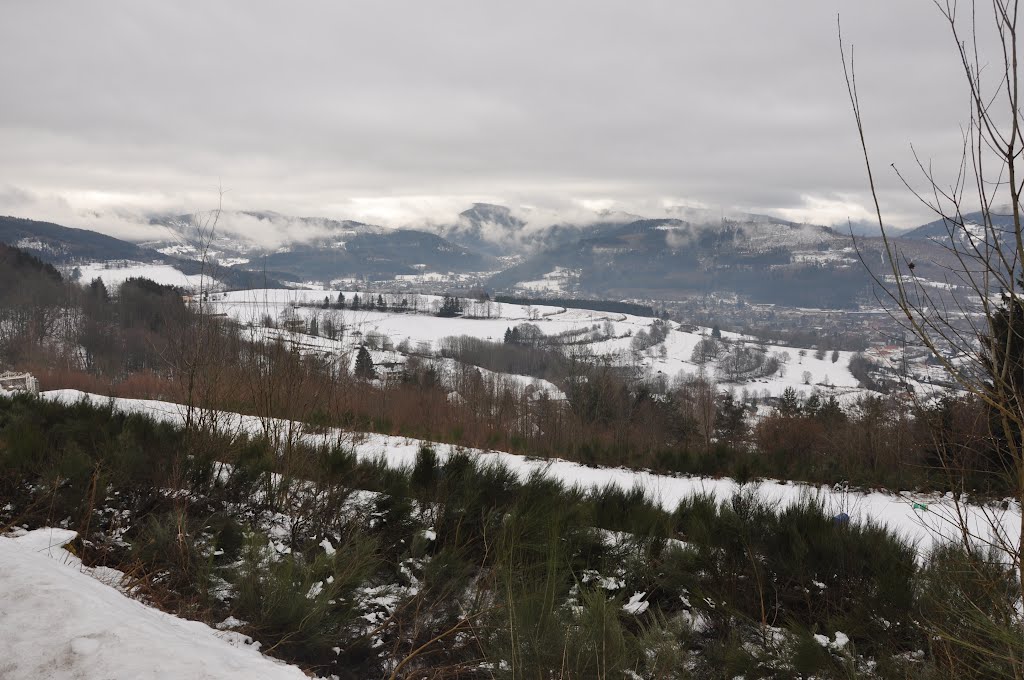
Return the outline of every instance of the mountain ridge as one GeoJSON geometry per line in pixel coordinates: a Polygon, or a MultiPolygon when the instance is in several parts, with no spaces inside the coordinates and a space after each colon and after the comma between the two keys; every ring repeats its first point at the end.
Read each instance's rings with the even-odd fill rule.
{"type": "MultiPolygon", "coordinates": [[[[170,264],[187,275],[209,271],[209,265],[195,259],[176,257],[92,230],[69,227],[50,222],[15,217],[5,216],[0,218],[0,243],[5,243],[37,257],[44,262],[55,265],[70,265],[92,261],[121,260],[170,264]]],[[[273,272],[251,272],[229,267],[219,267],[216,277],[230,287],[254,287],[272,284],[280,287],[282,274],[273,272]]]]}
{"type": "MultiPolygon", "coordinates": [[[[152,216],[151,224],[167,227],[168,238],[132,243],[87,230],[17,218],[0,219],[0,240],[35,247],[28,250],[58,264],[85,258],[169,261],[190,273],[203,261],[215,260],[238,281],[254,276],[295,281],[329,281],[347,278],[383,280],[429,273],[470,275],[498,293],[592,296],[620,299],[668,300],[707,295],[734,296],[754,302],[807,307],[850,307],[869,298],[872,280],[862,263],[884,261],[881,239],[871,236],[851,237],[832,228],[746,213],[729,217],[699,208],[680,208],[676,217],[638,218],[630,214],[604,213],[608,221],[582,225],[552,225],[537,230],[506,207],[479,203],[461,214],[468,222],[459,239],[424,229],[381,227],[351,220],[291,217],[270,211],[244,211],[216,214],[152,216]],[[478,251],[463,243],[486,240],[482,219],[501,223],[502,234],[536,231],[537,238],[524,254],[522,238],[506,242],[490,241],[478,251]],[[264,245],[269,237],[280,244],[272,249],[264,245]],[[240,235],[239,228],[265,229],[240,235]]],[[[902,252],[919,266],[915,273],[941,282],[941,273],[930,271],[944,256],[940,246],[920,237],[926,225],[898,238],[902,252]]]]}

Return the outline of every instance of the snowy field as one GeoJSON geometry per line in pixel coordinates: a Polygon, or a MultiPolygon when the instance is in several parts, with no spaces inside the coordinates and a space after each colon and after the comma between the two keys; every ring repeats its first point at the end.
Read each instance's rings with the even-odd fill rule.
{"type": "MultiPolygon", "coordinates": [[[[526,305],[466,301],[463,317],[445,318],[430,315],[442,303],[439,296],[397,294],[386,297],[394,302],[403,299],[419,308],[420,314],[389,311],[318,308],[326,298],[333,303],[341,292],[349,305],[354,295],[367,296],[369,292],[279,289],[262,289],[218,293],[211,296],[212,309],[258,329],[268,318],[279,324],[289,318],[318,319],[322,331],[324,318],[345,327],[345,334],[337,340],[272,330],[271,336],[289,336],[303,348],[313,351],[341,353],[354,351],[370,334],[388,339],[395,348],[404,342],[411,351],[423,353],[437,350],[440,339],[464,335],[500,343],[506,330],[524,322],[536,325],[542,333],[552,339],[572,333],[592,333],[595,340],[576,344],[620,366],[634,366],[653,376],[663,376],[668,380],[701,373],[718,381],[722,389],[747,390],[753,396],[779,396],[788,387],[806,395],[814,391],[848,400],[865,393],[847,367],[853,352],[839,352],[834,362],[831,352],[817,359],[813,350],[754,343],[753,339],[723,332],[724,349],[740,345],[782,359],[782,367],[771,376],[730,381],[721,367],[721,356],[701,366],[693,360],[694,349],[701,340],[710,337],[710,328],[688,330],[673,321],[664,340],[637,352],[632,348],[636,334],[651,331],[655,318],[544,305],[526,305]]],[[[401,353],[373,354],[375,363],[402,363],[405,358],[401,353]]]]}
{"type": "Polygon", "coordinates": [[[117,589],[120,573],[112,569],[90,570],[62,546],[77,535],[66,529],[40,529],[0,538],[0,593],[3,603],[0,613],[0,678],[7,680],[153,680],[169,678],[196,680],[303,680],[308,677],[299,669],[262,655],[246,636],[228,630],[220,631],[198,622],[184,620],[132,600],[117,589]]]}
{"type": "MultiPolygon", "coordinates": [[[[524,305],[465,300],[462,317],[446,318],[434,316],[442,301],[441,296],[409,293],[384,294],[390,304],[405,300],[417,313],[358,309],[320,309],[326,297],[332,304],[342,292],[349,306],[354,295],[376,297],[377,291],[290,289],[257,289],[213,293],[210,301],[213,312],[227,315],[251,327],[254,337],[284,338],[304,351],[346,356],[354,362],[354,351],[371,336],[390,341],[388,352],[371,346],[373,363],[399,370],[409,353],[426,354],[436,351],[441,340],[450,336],[469,336],[500,343],[506,330],[523,323],[531,323],[555,343],[573,333],[587,335],[579,344],[562,344],[566,349],[583,348],[614,364],[635,368],[651,377],[663,377],[670,381],[682,376],[703,375],[717,381],[721,390],[747,391],[750,396],[777,397],[790,387],[806,397],[813,392],[848,402],[865,393],[847,367],[853,352],[838,352],[834,360],[831,352],[818,359],[812,349],[761,344],[733,333],[723,333],[722,354],[699,365],[694,359],[694,348],[711,334],[708,328],[692,329],[671,321],[665,339],[637,352],[633,339],[642,332],[651,332],[655,318],[546,305],[524,305]],[[740,378],[723,369],[724,356],[740,346],[780,360],[780,368],[769,376],[740,378]],[[328,318],[345,332],[333,340],[320,336],[279,330],[288,319],[300,319],[307,324],[315,317],[321,325],[328,318]],[[263,327],[268,319],[278,328],[263,327]],[[401,344],[406,350],[394,351],[401,344]]],[[[201,284],[216,290],[220,284],[202,275],[186,275],[169,265],[136,263],[97,263],[81,266],[81,280],[87,282],[99,276],[112,289],[130,277],[143,277],[195,291],[201,284]]],[[[942,379],[915,362],[910,368],[921,380],[910,379],[921,394],[935,390],[925,381],[942,379]]],[[[560,387],[520,375],[512,379],[547,391],[552,396],[561,395],[560,387]]]]}
{"type": "MultiPolygon", "coordinates": [[[[534,472],[542,472],[571,486],[576,485],[585,489],[597,489],[612,485],[627,490],[639,485],[666,510],[674,511],[681,500],[698,493],[709,493],[719,500],[729,499],[739,489],[755,489],[764,500],[774,505],[785,506],[809,497],[817,499],[833,514],[847,513],[853,522],[875,522],[888,527],[915,544],[923,554],[938,542],[958,540],[960,533],[955,519],[963,512],[974,535],[1016,544],[1021,537],[1021,507],[1012,500],[1001,504],[979,505],[958,504],[951,495],[851,491],[837,488],[773,480],[742,486],[730,479],[664,475],[622,468],[589,467],[560,459],[541,460],[497,451],[463,449],[485,461],[506,465],[524,479],[534,472]],[[999,536],[991,533],[994,526],[999,536]]],[[[368,433],[355,433],[335,429],[320,433],[306,433],[302,435],[309,444],[324,444],[340,441],[351,447],[360,459],[383,459],[393,468],[411,467],[423,441],[368,433]]],[[[169,402],[113,398],[71,390],[44,392],[41,397],[64,403],[73,403],[84,398],[97,405],[111,404],[120,411],[146,414],[160,421],[183,423],[185,407],[169,402]]],[[[302,425],[285,421],[222,412],[215,420],[226,432],[279,434],[302,425]]],[[[448,444],[431,443],[441,462],[459,448],[448,444]]]]}
{"type": "Polygon", "coordinates": [[[108,262],[100,262],[82,265],[79,268],[81,275],[80,281],[86,284],[96,278],[101,278],[108,289],[116,289],[124,281],[131,278],[146,278],[160,284],[180,287],[187,290],[195,290],[201,287],[216,288],[220,284],[209,276],[199,275],[187,275],[170,265],[155,263],[126,262],[122,263],[108,262]]]}
{"type": "Polygon", "coordinates": [[[575,282],[579,282],[580,270],[572,270],[561,267],[557,267],[552,271],[545,274],[539,280],[520,281],[515,284],[515,288],[527,291],[553,293],[560,294],[569,292],[575,282]]]}

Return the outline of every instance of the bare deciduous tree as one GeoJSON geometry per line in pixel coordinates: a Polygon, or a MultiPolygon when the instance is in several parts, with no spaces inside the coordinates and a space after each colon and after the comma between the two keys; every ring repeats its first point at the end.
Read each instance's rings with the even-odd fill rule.
{"type": "MultiPolygon", "coordinates": [[[[950,373],[958,387],[982,402],[990,414],[995,459],[1018,508],[1024,501],[1024,453],[1021,434],[1024,429],[1024,232],[1021,220],[1021,194],[1024,189],[1021,154],[1024,145],[1018,64],[1018,0],[994,0],[984,3],[933,0],[948,25],[960,62],[970,114],[964,125],[960,162],[951,179],[944,179],[915,153],[915,161],[924,183],[920,189],[896,168],[896,173],[905,186],[938,217],[946,232],[939,241],[947,251],[946,282],[929,281],[901,244],[886,230],[867,143],[852,56],[840,42],[843,66],[884,248],[885,273],[872,272],[883,302],[892,315],[950,373]]],[[[988,602],[968,596],[958,619],[971,622],[973,637],[944,628],[937,635],[976,660],[976,668],[998,660],[1012,677],[1024,678],[1024,626],[1019,608],[1023,563],[1020,534],[1008,528],[1004,514],[986,510],[983,523],[970,522],[968,510],[958,504],[949,520],[965,554],[986,556],[1014,566],[1015,584],[1009,612],[1000,612],[988,602]]],[[[976,568],[977,582],[982,589],[996,588],[987,567],[976,568]]],[[[953,479],[964,471],[959,462],[943,457],[942,464],[953,479]]]]}

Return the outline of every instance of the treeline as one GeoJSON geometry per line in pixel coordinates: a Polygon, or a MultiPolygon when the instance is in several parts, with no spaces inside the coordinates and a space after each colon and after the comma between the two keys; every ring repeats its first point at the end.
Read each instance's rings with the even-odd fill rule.
{"type": "Polygon", "coordinates": [[[335,295],[326,295],[317,307],[324,309],[342,309],[421,314],[430,314],[441,317],[491,318],[500,316],[501,310],[500,305],[485,297],[466,300],[449,294],[442,295],[440,300],[431,300],[420,294],[407,294],[375,293],[366,291],[361,294],[355,291],[348,298],[343,291],[335,295]]]}
{"type": "Polygon", "coordinates": [[[995,496],[1005,495],[1009,489],[999,443],[990,432],[987,409],[973,397],[949,395],[929,404],[916,404],[907,397],[865,397],[844,408],[834,397],[824,398],[816,394],[803,398],[789,388],[777,402],[773,413],[760,419],[752,433],[752,448],[759,454],[747,458],[748,474],[759,477],[772,475],[771,470],[778,467],[804,472],[802,476],[821,480],[842,479],[858,486],[897,489],[918,487],[947,490],[971,490],[995,496]]]}
{"type": "Polygon", "coordinates": [[[449,336],[439,341],[438,352],[440,356],[453,359],[462,363],[487,369],[495,372],[530,376],[561,383],[566,380],[573,371],[571,358],[563,352],[553,348],[519,339],[519,335],[514,341],[510,330],[505,342],[500,343],[469,336],[449,336]]]}
{"type": "Polygon", "coordinates": [[[572,298],[531,298],[503,295],[496,295],[494,298],[496,302],[534,306],[540,305],[545,306],[556,306],[604,312],[616,313],[647,317],[653,317],[658,316],[652,306],[611,300],[576,299],[572,298]]]}
{"type": "Polygon", "coordinates": [[[167,369],[169,340],[184,322],[187,312],[180,290],[143,279],[128,279],[113,297],[99,278],[83,286],[67,281],[51,266],[14,248],[0,244],[0,363],[36,370],[77,369],[121,380],[141,371],[167,369]]]}

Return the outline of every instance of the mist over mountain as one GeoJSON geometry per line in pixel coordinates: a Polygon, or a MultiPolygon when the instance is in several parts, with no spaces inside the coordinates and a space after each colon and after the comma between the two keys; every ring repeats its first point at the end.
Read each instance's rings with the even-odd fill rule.
{"type": "MultiPolygon", "coordinates": [[[[678,219],[635,220],[621,225],[610,225],[531,255],[488,280],[495,289],[513,288],[543,294],[571,294],[619,299],[677,299],[693,296],[737,296],[750,302],[825,308],[848,308],[871,299],[872,279],[864,265],[884,266],[884,246],[880,238],[862,235],[857,241],[835,229],[818,225],[800,224],[760,215],[740,214],[711,220],[707,210],[687,213],[701,222],[678,219]]],[[[900,241],[900,251],[919,264],[918,275],[940,281],[950,255],[935,244],[918,240],[900,241]]]]}
{"type": "Polygon", "coordinates": [[[524,236],[524,229],[528,223],[512,215],[509,207],[482,203],[475,203],[471,208],[461,212],[455,224],[439,226],[438,233],[461,245],[497,255],[505,254],[510,248],[519,246],[524,236]]]}
{"type": "Polygon", "coordinates": [[[72,228],[49,222],[6,216],[0,218],[0,242],[17,247],[51,263],[58,264],[87,258],[98,259],[145,259],[160,256],[154,251],[142,246],[89,230],[72,228]]]}
{"type": "Polygon", "coordinates": [[[807,306],[848,306],[864,289],[863,272],[852,255],[849,240],[824,227],[765,220],[726,220],[717,225],[697,224],[677,219],[653,219],[635,221],[579,238],[525,259],[522,263],[493,277],[490,282],[495,288],[512,287],[544,289],[543,281],[554,281],[561,272],[563,283],[551,285],[560,288],[567,284],[587,294],[619,298],[670,298],[689,295],[741,294],[755,301],[786,303],[807,306]]]}
{"type": "Polygon", "coordinates": [[[546,211],[514,210],[506,206],[484,203],[474,203],[472,207],[460,213],[455,221],[424,225],[425,230],[436,232],[452,242],[474,250],[496,256],[523,255],[533,253],[565,243],[610,226],[618,226],[642,218],[637,215],[614,211],[572,211],[567,214],[546,211]]]}
{"type": "Polygon", "coordinates": [[[152,217],[151,221],[167,228],[168,239],[146,242],[146,246],[165,253],[186,254],[194,257],[205,250],[215,259],[253,268],[257,266],[288,273],[306,280],[327,280],[346,277],[391,277],[431,271],[450,272],[481,271],[497,267],[494,258],[452,243],[437,234],[411,229],[393,229],[354,221],[315,217],[292,217],[269,211],[223,211],[214,213],[152,217]]]}
{"type": "MultiPolygon", "coordinates": [[[[474,203],[472,207],[464,211],[453,221],[425,225],[423,229],[438,233],[453,242],[471,249],[498,256],[529,255],[570,243],[581,238],[593,238],[645,219],[675,219],[700,228],[717,228],[729,223],[786,225],[795,226],[802,223],[769,215],[729,209],[679,205],[667,205],[643,214],[611,209],[550,212],[485,203],[474,203]]],[[[833,230],[845,236],[849,234],[851,226],[855,235],[879,235],[878,225],[864,219],[832,226],[833,230]]],[[[903,232],[892,227],[889,235],[897,235],[903,232]]]]}
{"type": "MultiPolygon", "coordinates": [[[[117,259],[175,261],[183,269],[195,269],[194,262],[213,261],[226,271],[257,273],[292,281],[325,281],[353,278],[379,281],[431,273],[449,277],[469,275],[489,289],[535,295],[600,297],[614,299],[670,300],[696,296],[737,296],[748,301],[808,307],[847,308],[869,298],[872,282],[863,262],[885,265],[881,240],[870,234],[859,234],[856,243],[845,230],[790,221],[765,215],[673,205],[663,211],[675,217],[646,218],[621,212],[595,211],[574,214],[575,221],[546,223],[543,217],[496,204],[476,203],[449,223],[413,228],[390,228],[353,220],[290,216],[271,211],[225,211],[209,213],[150,215],[149,226],[162,237],[131,243],[86,230],[69,229],[55,224],[8,218],[0,223],[0,241],[23,246],[53,262],[117,259]]],[[[948,254],[933,239],[944,229],[940,222],[922,226],[899,238],[899,248],[920,276],[940,281],[948,254]]]]}
{"type": "MultiPolygon", "coordinates": [[[[862,220],[851,220],[846,223],[837,224],[832,227],[839,232],[845,234],[851,233],[855,236],[881,236],[881,230],[877,220],[866,219],[862,220]]],[[[900,237],[908,234],[911,229],[902,229],[887,224],[885,228],[887,236],[894,237],[900,237]]]]}
{"type": "MultiPolygon", "coordinates": [[[[90,262],[130,261],[168,264],[187,275],[211,272],[210,264],[202,259],[190,257],[188,253],[164,253],[144,245],[132,243],[93,231],[67,227],[53,223],[13,217],[0,217],[0,242],[20,249],[50,264],[70,266],[90,262]]],[[[281,285],[280,280],[292,278],[273,271],[253,272],[232,266],[216,267],[216,278],[228,286],[242,287],[264,285],[281,285]]]]}
{"type": "Polygon", "coordinates": [[[233,211],[223,210],[188,214],[160,214],[149,216],[148,223],[163,228],[165,233],[159,239],[143,241],[147,246],[158,249],[179,246],[198,248],[206,246],[220,250],[234,257],[260,252],[272,251],[297,245],[318,246],[336,244],[359,234],[388,232],[390,229],[351,220],[339,220],[321,217],[293,217],[270,211],[233,211]]]}

